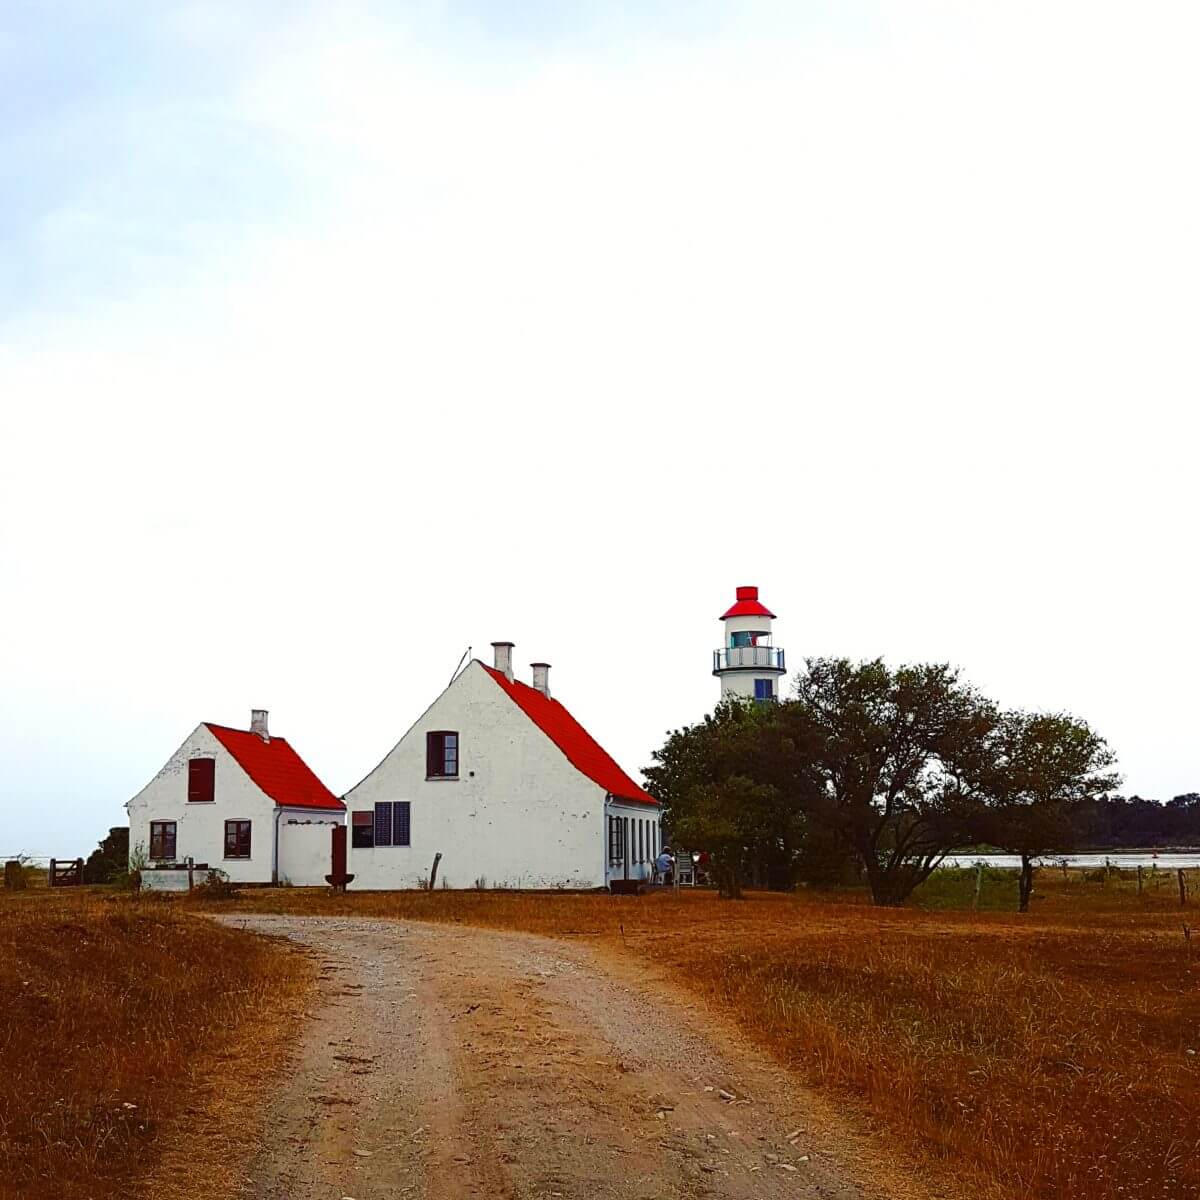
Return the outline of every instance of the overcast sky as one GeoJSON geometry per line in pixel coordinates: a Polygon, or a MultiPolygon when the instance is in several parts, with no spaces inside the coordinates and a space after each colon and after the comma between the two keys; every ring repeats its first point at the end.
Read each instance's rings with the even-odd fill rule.
{"type": "Polygon", "coordinates": [[[0,18],[0,853],[84,854],[201,719],[244,727],[258,705],[336,793],[360,780],[445,685],[465,648],[511,638],[519,667],[550,660],[552,691],[634,772],[671,727],[699,718],[717,698],[710,654],[736,584],[758,583],[793,666],[814,653],[950,661],[1004,705],[1070,710],[1090,720],[1117,750],[1128,791],[1163,798],[1200,787],[1196,500],[1200,215],[1200,11],[1194,3],[885,1],[753,3],[327,3],[5,0],[0,18]]]}

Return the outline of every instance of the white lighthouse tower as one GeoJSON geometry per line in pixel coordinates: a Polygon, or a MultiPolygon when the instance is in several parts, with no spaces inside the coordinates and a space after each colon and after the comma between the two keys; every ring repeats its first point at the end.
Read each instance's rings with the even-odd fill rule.
{"type": "Polygon", "coordinates": [[[739,586],[736,590],[736,601],[721,617],[724,628],[724,646],[714,652],[713,673],[720,680],[721,698],[738,697],[763,701],[778,699],[777,681],[786,672],[784,650],[773,645],[771,629],[774,614],[759,601],[757,586],[739,586]]]}

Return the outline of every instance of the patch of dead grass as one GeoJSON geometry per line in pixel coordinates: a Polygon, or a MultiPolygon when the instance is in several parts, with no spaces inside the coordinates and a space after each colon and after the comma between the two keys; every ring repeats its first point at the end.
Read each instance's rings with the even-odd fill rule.
{"type": "Polygon", "coordinates": [[[344,896],[298,890],[244,893],[236,905],[246,909],[443,921],[595,941],[608,952],[652,961],[683,986],[703,996],[811,1083],[852,1107],[893,1146],[975,1193],[999,1197],[1176,1200],[1200,1196],[1200,1054],[1200,992],[1200,938],[1182,936],[1188,916],[1167,887],[1135,894],[1132,884],[1114,878],[1102,888],[1046,872],[1039,879],[1039,901],[1033,914],[873,909],[859,895],[750,895],[743,903],[722,903],[707,893],[658,893],[638,899],[508,892],[367,893],[344,896]]]}
{"type": "Polygon", "coordinates": [[[311,972],[302,957],[266,939],[217,926],[170,904],[113,896],[83,888],[0,896],[0,1199],[29,1200],[73,1195],[99,1200],[145,1194],[149,1173],[163,1168],[161,1150],[173,1146],[174,1166],[159,1177],[156,1196],[188,1193],[187,1179],[217,1180],[233,1160],[227,1152],[249,1128],[245,1105],[283,1059],[291,1020],[283,1014],[301,1004],[311,972]]]}

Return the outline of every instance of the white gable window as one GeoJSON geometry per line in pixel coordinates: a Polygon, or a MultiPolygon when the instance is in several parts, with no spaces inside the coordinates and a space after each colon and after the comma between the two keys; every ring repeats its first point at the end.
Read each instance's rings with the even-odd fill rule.
{"type": "Polygon", "coordinates": [[[427,777],[432,779],[441,778],[457,778],[459,773],[459,736],[457,731],[444,730],[429,732],[426,736],[427,777]]]}

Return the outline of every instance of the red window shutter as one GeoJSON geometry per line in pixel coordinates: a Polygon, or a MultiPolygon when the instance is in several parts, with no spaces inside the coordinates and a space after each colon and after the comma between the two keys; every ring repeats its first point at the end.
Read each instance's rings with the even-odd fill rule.
{"type": "Polygon", "coordinates": [[[211,758],[197,758],[189,761],[188,794],[188,802],[212,802],[215,797],[215,760],[211,758]]]}
{"type": "Polygon", "coordinates": [[[427,738],[427,762],[426,769],[427,777],[442,775],[443,746],[441,733],[428,733],[427,738]]]}

